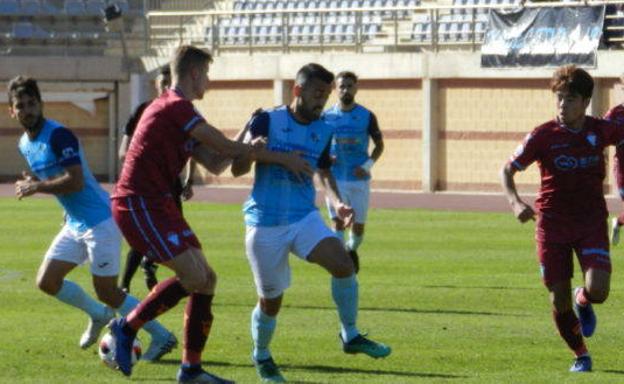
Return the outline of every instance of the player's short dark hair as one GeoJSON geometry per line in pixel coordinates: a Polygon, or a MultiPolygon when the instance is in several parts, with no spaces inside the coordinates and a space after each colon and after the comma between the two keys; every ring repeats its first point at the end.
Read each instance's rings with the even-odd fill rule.
{"type": "Polygon", "coordinates": [[[171,75],[171,69],[169,64],[161,66],[159,71],[159,75],[163,76],[167,76],[170,77],[171,75]]]}
{"type": "Polygon", "coordinates": [[[556,92],[566,90],[572,93],[578,94],[584,98],[587,99],[591,98],[593,93],[594,83],[593,79],[589,73],[583,69],[579,68],[574,65],[568,65],[558,68],[554,73],[551,82],[551,91],[556,92]]]}
{"type": "Polygon", "coordinates": [[[350,71],[341,71],[336,75],[336,79],[342,79],[340,78],[346,79],[350,79],[355,83],[359,82],[358,81],[358,77],[354,72],[350,71]]]}
{"type": "Polygon", "coordinates": [[[318,79],[330,85],[334,80],[334,74],[325,68],[321,65],[316,63],[310,63],[300,68],[296,75],[295,84],[304,87],[307,83],[313,79],[318,79]]]}
{"type": "Polygon", "coordinates": [[[212,55],[208,50],[202,49],[189,45],[182,45],[177,49],[170,65],[172,73],[179,77],[194,68],[212,63],[213,59],[212,55]]]}
{"type": "Polygon", "coordinates": [[[27,95],[35,98],[38,102],[42,102],[40,91],[36,80],[30,77],[26,77],[20,75],[10,80],[7,87],[9,104],[13,104],[13,100],[23,95],[27,95]]]}

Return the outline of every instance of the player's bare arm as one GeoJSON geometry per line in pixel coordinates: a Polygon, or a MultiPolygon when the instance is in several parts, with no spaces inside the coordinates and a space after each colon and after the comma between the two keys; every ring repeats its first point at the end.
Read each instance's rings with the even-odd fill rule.
{"type": "Polygon", "coordinates": [[[16,195],[20,200],[24,197],[30,196],[36,193],[59,194],[68,194],[80,191],[84,185],[82,166],[78,164],[66,167],[65,172],[57,177],[46,180],[38,180],[24,173],[22,178],[15,183],[15,191],[16,195]]]}
{"type": "Polygon", "coordinates": [[[193,189],[193,180],[196,169],[196,162],[191,158],[187,163],[185,167],[184,174],[182,181],[182,185],[183,187],[181,192],[181,196],[184,201],[188,201],[192,198],[194,194],[193,189]]]}
{"type": "Polygon", "coordinates": [[[535,219],[535,213],[532,207],[524,202],[520,197],[517,191],[514,179],[514,175],[516,174],[516,170],[511,163],[507,163],[503,168],[501,174],[501,180],[504,192],[510,204],[515,217],[522,223],[535,219]]]}
{"type": "Polygon", "coordinates": [[[194,129],[190,132],[191,136],[209,148],[228,158],[234,158],[240,156],[249,156],[255,159],[256,152],[252,146],[239,142],[228,139],[223,133],[213,126],[205,122],[200,122],[195,125],[194,129]]]}
{"type": "Polygon", "coordinates": [[[118,157],[121,165],[124,161],[128,150],[131,138],[127,135],[125,133],[122,137],[118,152],[118,157]]]}
{"type": "Polygon", "coordinates": [[[344,227],[347,227],[351,225],[353,217],[353,209],[342,201],[338,189],[335,179],[330,170],[321,168],[317,170],[318,179],[323,187],[326,197],[331,201],[338,216],[344,223],[344,227]]]}
{"type": "Polygon", "coordinates": [[[374,148],[371,153],[369,163],[368,161],[361,166],[354,169],[354,175],[360,179],[364,179],[370,175],[370,170],[372,166],[381,156],[384,150],[384,143],[383,138],[379,137],[380,138],[373,138],[374,148]]]}
{"type": "MultiPolygon", "coordinates": [[[[302,180],[304,176],[312,177],[314,173],[312,166],[305,159],[301,157],[298,151],[288,153],[271,151],[266,149],[266,138],[262,137],[252,138],[248,134],[243,142],[250,144],[257,151],[255,160],[259,162],[276,164],[282,166],[291,172],[295,174],[298,179],[302,180]]],[[[247,173],[251,170],[251,165],[254,159],[247,156],[239,156],[233,160],[232,167],[232,173],[234,177],[238,177],[247,173]]]]}

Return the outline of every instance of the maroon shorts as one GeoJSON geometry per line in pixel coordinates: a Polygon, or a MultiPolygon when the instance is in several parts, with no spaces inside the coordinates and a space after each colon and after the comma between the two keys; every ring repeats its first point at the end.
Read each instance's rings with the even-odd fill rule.
{"type": "Polygon", "coordinates": [[[138,196],[127,196],[112,198],[112,214],[118,226],[131,247],[155,262],[164,262],[172,259],[192,247],[201,249],[201,245],[172,198],[149,199],[138,196]]]}
{"type": "Polygon", "coordinates": [[[596,269],[611,272],[611,263],[609,251],[607,220],[602,218],[579,222],[543,219],[543,217],[538,220],[536,231],[538,258],[544,283],[547,287],[563,281],[570,280],[573,276],[573,252],[577,256],[582,271],[585,272],[589,269],[596,269]]]}

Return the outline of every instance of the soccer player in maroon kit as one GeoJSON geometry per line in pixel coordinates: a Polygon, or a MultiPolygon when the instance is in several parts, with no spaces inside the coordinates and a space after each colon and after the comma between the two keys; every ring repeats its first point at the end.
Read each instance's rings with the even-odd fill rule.
{"type": "Polygon", "coordinates": [[[172,189],[179,174],[191,156],[210,170],[214,164],[207,163],[206,151],[217,151],[221,156],[212,156],[218,164],[225,157],[247,157],[251,160],[276,161],[296,174],[312,174],[307,162],[296,154],[277,153],[227,139],[221,132],[206,122],[193,106],[191,100],[202,98],[208,87],[208,68],[213,59],[209,52],[190,46],[181,46],[177,51],[171,64],[172,86],[149,105],[142,116],[128,150],[121,174],[112,197],[113,216],[131,247],[155,261],[173,270],[176,276],[158,283],[148,295],[127,317],[114,320],[108,325],[116,342],[115,359],[120,370],[128,377],[131,373],[131,346],[137,331],[143,324],[173,307],[184,297],[190,296],[184,315],[184,343],[182,363],[177,375],[178,383],[231,383],[201,369],[201,357],[213,319],[211,308],[216,282],[216,274],[207,262],[197,238],[175,204],[172,189]]]}
{"type": "MultiPolygon", "coordinates": [[[[622,176],[624,173],[619,168],[624,165],[624,147],[617,147],[614,159],[614,171],[616,183],[618,189],[618,193],[621,199],[624,200],[624,177],[622,176]]],[[[619,243],[619,238],[621,226],[624,225],[624,213],[623,213],[612,219],[611,236],[611,242],[614,246],[619,243]]],[[[620,124],[624,125],[624,104],[620,104],[610,109],[605,115],[604,119],[616,122],[620,124]]],[[[624,85],[624,77],[620,78],[620,83],[624,85]]]]}
{"type": "Polygon", "coordinates": [[[553,307],[553,316],[558,331],[576,357],[570,371],[576,372],[591,371],[592,361],[583,338],[591,336],[595,330],[596,320],[591,304],[605,302],[609,293],[611,267],[607,223],[608,214],[603,193],[603,182],[605,175],[604,148],[609,145],[619,145],[624,143],[624,127],[608,121],[584,115],[593,91],[593,79],[586,71],[571,65],[556,69],[550,86],[556,97],[558,117],[537,127],[528,135],[502,170],[502,184],[515,216],[522,223],[537,218],[536,231],[537,251],[544,283],[549,291],[553,307]],[[524,169],[534,162],[538,163],[541,175],[541,186],[536,203],[537,213],[518,196],[514,180],[515,173],[524,169]],[[577,255],[584,277],[584,286],[574,289],[574,302],[571,298],[571,279],[573,275],[573,251],[577,255]]]}

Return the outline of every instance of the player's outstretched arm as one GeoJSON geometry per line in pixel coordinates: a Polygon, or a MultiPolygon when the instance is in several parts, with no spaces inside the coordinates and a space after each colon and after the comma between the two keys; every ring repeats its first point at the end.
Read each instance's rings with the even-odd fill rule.
{"type": "Polygon", "coordinates": [[[503,190],[510,204],[515,217],[522,223],[535,219],[535,213],[532,207],[523,202],[519,195],[515,184],[514,177],[516,171],[511,162],[506,163],[501,172],[501,179],[503,190]]]}
{"type": "Polygon", "coordinates": [[[240,156],[249,156],[253,159],[255,159],[256,151],[252,146],[228,139],[222,132],[205,122],[198,122],[190,133],[192,137],[209,148],[228,158],[234,158],[240,156]]]}
{"type": "Polygon", "coordinates": [[[16,195],[20,200],[24,197],[30,196],[36,193],[59,194],[68,194],[80,191],[84,185],[84,179],[81,165],[77,164],[65,168],[65,172],[57,177],[46,180],[38,180],[24,173],[22,178],[15,183],[15,191],[16,195]]]}

